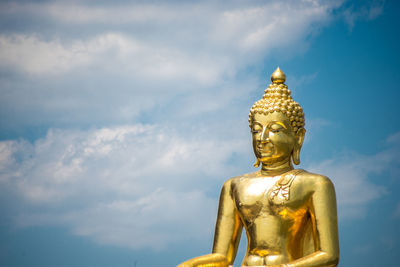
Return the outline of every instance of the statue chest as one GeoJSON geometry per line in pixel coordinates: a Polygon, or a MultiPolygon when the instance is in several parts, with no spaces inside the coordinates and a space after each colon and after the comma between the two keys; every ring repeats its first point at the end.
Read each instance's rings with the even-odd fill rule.
{"type": "Polygon", "coordinates": [[[307,195],[303,192],[301,184],[295,181],[295,175],[287,177],[259,178],[244,179],[235,184],[232,191],[236,207],[245,222],[251,222],[258,218],[275,218],[279,220],[286,220],[291,221],[294,217],[298,218],[301,215],[306,213],[308,199],[307,195]]]}

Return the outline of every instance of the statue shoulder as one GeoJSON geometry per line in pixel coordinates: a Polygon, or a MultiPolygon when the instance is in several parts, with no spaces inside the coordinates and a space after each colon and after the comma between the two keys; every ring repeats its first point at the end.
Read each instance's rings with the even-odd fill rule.
{"type": "Polygon", "coordinates": [[[251,178],[258,177],[260,176],[260,172],[258,171],[255,172],[247,173],[233,177],[227,180],[225,183],[234,183],[244,180],[242,179],[247,179],[251,178]]]}
{"type": "Polygon", "coordinates": [[[324,175],[315,173],[309,172],[305,170],[301,170],[301,172],[297,175],[296,180],[300,181],[302,183],[308,184],[314,190],[315,190],[319,188],[325,188],[330,187],[334,188],[334,186],[330,178],[324,175]]]}
{"type": "Polygon", "coordinates": [[[253,178],[259,176],[259,171],[255,172],[254,172],[241,175],[233,177],[225,181],[224,185],[222,186],[225,188],[232,188],[232,186],[236,186],[237,185],[242,181],[245,179],[253,178]]]}

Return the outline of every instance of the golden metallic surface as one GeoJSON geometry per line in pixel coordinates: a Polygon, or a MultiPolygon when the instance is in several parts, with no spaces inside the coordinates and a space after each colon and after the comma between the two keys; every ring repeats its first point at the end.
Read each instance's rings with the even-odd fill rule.
{"type": "Polygon", "coordinates": [[[274,83],[279,84],[284,83],[286,79],[286,75],[282,72],[280,68],[278,67],[271,76],[271,81],[274,83]]]}
{"type": "Polygon", "coordinates": [[[249,115],[249,123],[252,135],[254,153],[257,159],[255,166],[261,165],[261,170],[232,178],[225,182],[221,192],[212,253],[189,260],[179,265],[179,267],[225,267],[233,265],[243,227],[246,231],[248,246],[242,266],[288,266],[293,267],[310,266],[337,266],[339,259],[339,248],[335,191],[332,182],[325,176],[293,168],[292,163],[300,164],[300,153],[305,133],[305,126],[304,114],[299,104],[293,101],[290,91],[284,83],[286,78],[285,74],[278,68],[271,77],[272,83],[265,91],[263,98],[254,104],[249,115]]]}

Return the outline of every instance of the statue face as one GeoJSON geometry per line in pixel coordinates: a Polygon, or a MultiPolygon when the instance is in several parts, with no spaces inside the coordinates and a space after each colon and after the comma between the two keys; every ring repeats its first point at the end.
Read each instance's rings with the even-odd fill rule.
{"type": "Polygon", "coordinates": [[[293,132],[289,119],[283,114],[279,112],[273,112],[266,115],[256,113],[253,118],[251,130],[253,142],[253,149],[256,156],[263,164],[272,164],[284,161],[289,160],[293,150],[294,150],[296,143],[296,136],[293,132]]]}

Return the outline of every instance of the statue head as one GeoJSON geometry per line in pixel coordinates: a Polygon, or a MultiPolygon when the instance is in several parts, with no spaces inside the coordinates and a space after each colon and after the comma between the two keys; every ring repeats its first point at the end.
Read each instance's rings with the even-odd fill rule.
{"type": "Polygon", "coordinates": [[[297,166],[300,162],[300,151],[303,143],[305,132],[304,126],[305,124],[304,114],[300,105],[292,99],[291,92],[285,84],[286,76],[278,67],[271,77],[272,82],[265,91],[263,98],[254,103],[249,114],[249,124],[252,133],[254,154],[257,158],[256,166],[261,162],[265,164],[272,164],[291,159],[297,166]]]}

